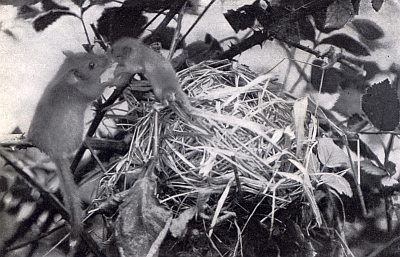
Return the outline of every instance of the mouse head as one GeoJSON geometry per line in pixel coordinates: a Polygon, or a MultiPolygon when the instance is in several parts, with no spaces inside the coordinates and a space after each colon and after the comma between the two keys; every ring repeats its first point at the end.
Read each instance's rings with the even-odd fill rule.
{"type": "MultiPolygon", "coordinates": [[[[143,62],[146,54],[145,52],[151,50],[147,48],[148,47],[142,44],[139,40],[131,38],[121,38],[117,42],[113,44],[111,52],[112,57],[118,64],[114,73],[115,77],[123,73],[131,73],[131,74],[143,72],[143,68],[144,66],[143,62]]],[[[151,56],[147,56],[147,58],[151,58],[151,56]]]]}
{"type": "Polygon", "coordinates": [[[67,68],[66,74],[64,77],[68,85],[72,86],[78,90],[82,95],[92,100],[98,98],[103,92],[104,88],[100,86],[100,77],[103,72],[109,67],[110,63],[109,58],[105,55],[98,55],[91,53],[74,53],[70,51],[65,51],[63,52],[66,57],[66,59],[63,65],[67,68]]]}

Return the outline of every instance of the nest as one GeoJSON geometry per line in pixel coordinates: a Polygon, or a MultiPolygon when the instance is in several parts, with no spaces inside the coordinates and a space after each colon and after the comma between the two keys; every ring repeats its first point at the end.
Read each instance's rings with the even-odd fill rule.
{"type": "MultiPolygon", "coordinates": [[[[192,100],[192,104],[197,110],[190,116],[178,115],[169,107],[158,112],[153,108],[155,100],[138,101],[131,90],[125,91],[125,99],[129,105],[129,110],[124,117],[124,122],[119,121],[118,126],[128,132],[131,137],[130,149],[128,154],[118,159],[117,168],[103,179],[103,186],[107,185],[106,193],[124,190],[111,187],[113,181],[118,181],[122,174],[139,174],[155,154],[157,161],[157,197],[165,207],[177,214],[195,205],[204,216],[216,212],[235,213],[243,207],[243,202],[252,203],[247,211],[251,213],[260,210],[261,219],[271,218],[276,211],[284,208],[303,197],[303,184],[287,175],[296,169],[290,160],[302,162],[297,156],[298,152],[294,124],[293,106],[296,100],[280,93],[281,87],[270,74],[258,76],[243,65],[235,65],[228,61],[207,61],[179,72],[178,76],[185,91],[192,100]],[[224,208],[217,208],[218,204],[224,208]]],[[[300,147],[306,148],[314,142],[310,140],[300,147]]],[[[305,135],[309,128],[305,125],[305,135]]]]}

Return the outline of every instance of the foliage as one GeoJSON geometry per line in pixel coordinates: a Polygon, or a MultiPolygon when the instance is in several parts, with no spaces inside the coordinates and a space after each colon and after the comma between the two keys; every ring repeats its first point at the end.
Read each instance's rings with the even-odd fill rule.
{"type": "MultiPolygon", "coordinates": [[[[226,49],[211,35],[185,46],[184,40],[188,32],[182,36],[179,30],[166,25],[181,12],[185,0],[140,1],[126,0],[113,7],[110,0],[36,0],[0,1],[0,4],[9,4],[19,7],[19,17],[31,21],[34,29],[40,33],[62,17],[69,16],[80,20],[87,38],[84,48],[89,52],[97,42],[105,49],[121,37],[141,37],[153,21],[146,16],[154,12],[165,18],[143,41],[150,44],[159,42],[164,49],[183,48],[182,53],[171,60],[180,75],[181,83],[200,111],[194,113],[195,118],[191,119],[181,112],[178,106],[155,111],[155,100],[134,89],[117,89],[106,102],[96,102],[99,109],[88,133],[91,138],[105,115],[115,121],[118,134],[101,138],[107,143],[106,150],[100,148],[95,158],[104,174],[96,172],[96,198],[90,198],[86,223],[96,232],[103,231],[102,238],[83,233],[84,242],[96,256],[166,256],[177,249],[188,256],[236,255],[241,252],[246,256],[262,256],[266,252],[283,256],[312,256],[329,251],[332,256],[350,255],[344,234],[343,220],[367,219],[367,211],[376,210],[381,202],[385,202],[385,217],[390,231],[393,224],[391,214],[399,212],[397,200],[400,174],[395,164],[389,160],[400,120],[400,105],[398,97],[399,66],[394,64],[387,70],[380,69],[377,60],[365,59],[383,46],[378,43],[386,36],[381,26],[367,19],[357,19],[361,0],[279,0],[273,1],[257,0],[223,14],[235,31],[249,30],[250,34],[226,49]],[[285,45],[305,51],[314,56],[310,72],[300,69],[303,80],[309,82],[311,90],[337,96],[336,105],[331,109],[321,110],[308,98],[298,100],[281,91],[280,86],[268,75],[258,76],[241,65],[233,65],[231,61],[206,61],[210,59],[231,59],[256,45],[261,45],[268,40],[276,40],[285,45]],[[389,139],[383,150],[384,161],[361,139],[364,134],[387,134],[389,139]],[[95,24],[90,25],[97,39],[93,42],[88,35],[84,14],[95,5],[103,6],[104,12],[95,24]],[[128,103],[129,110],[121,116],[112,112],[116,100],[128,103]],[[370,82],[376,75],[391,73],[394,78],[376,83],[370,82]],[[356,34],[350,35],[342,29],[349,26],[356,34]],[[75,5],[80,12],[72,11],[69,4],[75,5]],[[111,242],[99,251],[98,245],[111,242]],[[364,160],[356,161],[354,153],[364,160]]],[[[47,208],[51,213],[42,231],[48,230],[57,212],[65,219],[68,215],[52,194],[39,190],[45,200],[37,201],[38,211],[24,225],[31,223],[47,208]],[[52,203],[52,207],[45,207],[46,199],[52,203]]],[[[17,170],[25,172],[30,163],[24,166],[2,151],[1,155],[17,170]]],[[[12,187],[5,176],[0,175],[0,194],[12,187]]],[[[75,170],[85,151],[82,147],[75,157],[72,169],[75,170]]],[[[384,0],[371,0],[371,8],[379,12],[384,0]]],[[[8,241],[0,240],[0,247],[14,243],[21,228],[8,241]]],[[[393,251],[389,246],[376,250],[375,255],[393,251]]],[[[31,183],[41,189],[49,186],[31,183]]],[[[22,192],[32,186],[24,184],[22,192]]],[[[86,255],[87,247],[79,252],[86,255]]],[[[12,36],[12,31],[3,31],[12,36]]]]}

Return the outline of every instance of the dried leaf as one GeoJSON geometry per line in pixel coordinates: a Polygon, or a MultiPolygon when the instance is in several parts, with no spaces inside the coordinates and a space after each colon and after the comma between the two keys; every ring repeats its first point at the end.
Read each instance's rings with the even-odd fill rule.
{"type": "Polygon", "coordinates": [[[186,234],[188,221],[189,222],[195,215],[197,211],[195,207],[191,207],[180,214],[177,218],[173,219],[171,224],[170,231],[172,235],[176,238],[180,238],[184,236],[186,234]]]}
{"type": "Polygon", "coordinates": [[[120,205],[120,213],[116,222],[116,238],[119,250],[122,256],[137,257],[146,256],[150,250],[153,243],[157,238],[163,229],[167,221],[171,215],[169,211],[164,209],[159,203],[154,194],[156,187],[156,183],[146,176],[145,178],[139,179],[131,188],[129,194],[124,203],[120,205]]]}
{"type": "Polygon", "coordinates": [[[335,144],[331,138],[320,138],[318,141],[318,145],[317,150],[319,159],[324,166],[331,168],[343,166],[349,166],[349,158],[341,148],[335,144]]]}

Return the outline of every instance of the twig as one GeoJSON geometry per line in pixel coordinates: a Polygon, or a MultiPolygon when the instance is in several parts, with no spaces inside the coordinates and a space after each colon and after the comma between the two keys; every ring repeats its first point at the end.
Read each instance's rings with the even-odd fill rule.
{"type": "Polygon", "coordinates": [[[395,135],[391,134],[390,134],[388,143],[385,148],[384,151],[384,164],[386,164],[389,160],[390,154],[393,147],[393,146],[395,135]]]}
{"type": "Polygon", "coordinates": [[[108,48],[104,41],[102,37],[93,23],[90,24],[90,25],[93,31],[95,36],[97,39],[99,44],[105,52],[106,50],[107,52],[107,48],[108,48]]]}
{"type": "Polygon", "coordinates": [[[64,224],[58,226],[54,228],[47,232],[43,233],[39,236],[38,237],[27,241],[22,243],[17,244],[13,246],[7,247],[5,250],[5,252],[8,252],[16,250],[22,248],[40,240],[41,239],[46,237],[50,235],[60,229],[66,226],[65,222],[64,224]]]}
{"type": "MultiPolygon", "coordinates": [[[[17,173],[36,189],[37,189],[45,201],[47,202],[62,216],[64,220],[69,221],[69,213],[60,202],[54,195],[48,192],[39,184],[27,174],[32,172],[18,159],[12,154],[7,151],[2,147],[0,147],[0,155],[12,166],[13,166],[17,173]]],[[[97,244],[90,235],[86,231],[82,231],[81,236],[89,247],[92,252],[98,257],[105,257],[103,253],[99,250],[99,246],[97,244]]]]}
{"type": "Polygon", "coordinates": [[[177,20],[177,25],[175,29],[171,47],[170,48],[169,54],[167,59],[170,60],[171,60],[175,52],[177,46],[180,41],[180,33],[182,25],[182,21],[186,5],[186,1],[185,3],[182,7],[177,20]]]}
{"type": "Polygon", "coordinates": [[[191,26],[181,39],[179,42],[179,43],[184,41],[187,36],[197,24],[205,14],[209,8],[213,5],[216,0],[213,0],[209,2],[209,3],[203,11],[198,17],[196,20],[191,26]]]}
{"type": "Polygon", "coordinates": [[[167,26],[172,19],[174,18],[175,14],[176,14],[180,11],[182,6],[186,3],[186,0],[177,0],[174,4],[170,9],[163,21],[160,23],[149,38],[147,38],[147,41],[150,42],[153,40],[153,36],[156,35],[160,34],[167,26]]]}
{"type": "MultiPolygon", "coordinates": [[[[128,83],[122,87],[118,87],[112,94],[102,105],[97,112],[87,132],[86,137],[92,137],[96,131],[102,120],[107,111],[107,107],[111,106],[119,97],[125,88],[129,86],[129,83],[128,83]]],[[[83,156],[86,149],[85,145],[83,144],[82,144],[77,152],[73,161],[70,168],[73,173],[74,173],[80,161],[83,156]]],[[[130,80],[132,79],[134,75],[133,75],[130,80]]]]}
{"type": "Polygon", "coordinates": [[[33,187],[38,190],[41,195],[56,211],[62,215],[64,219],[69,220],[69,214],[68,212],[57,198],[52,194],[48,192],[35,180],[28,175],[33,173],[26,165],[12,154],[6,150],[2,147],[0,147],[0,154],[15,170],[18,174],[22,177],[33,187]]]}

